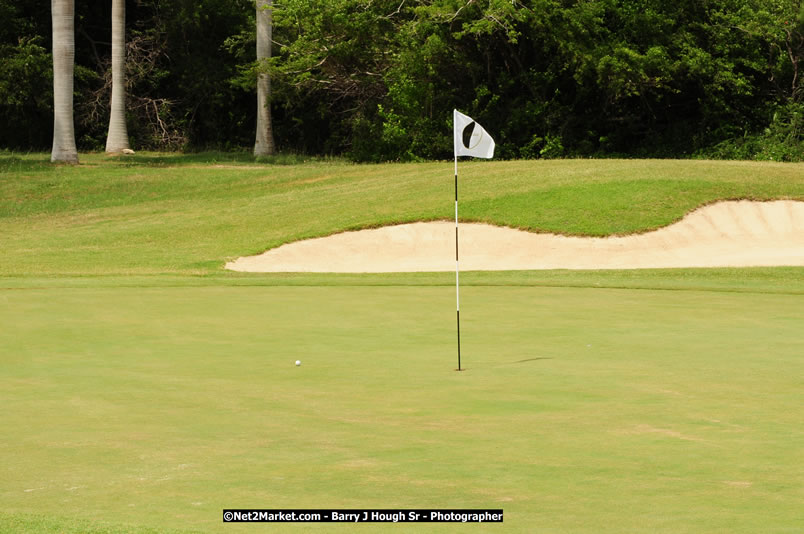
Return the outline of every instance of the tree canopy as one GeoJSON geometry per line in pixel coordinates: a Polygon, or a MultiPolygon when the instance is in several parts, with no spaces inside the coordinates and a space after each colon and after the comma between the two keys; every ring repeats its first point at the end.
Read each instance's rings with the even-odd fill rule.
{"type": "MultiPolygon", "coordinates": [[[[632,156],[649,157],[704,157],[800,160],[804,158],[804,6],[800,0],[442,0],[274,0],[273,5],[273,54],[269,65],[256,63],[255,4],[253,0],[139,0],[127,2],[127,112],[131,147],[157,149],[246,148],[253,144],[256,119],[254,98],[259,70],[271,69],[273,129],[278,150],[320,154],[341,154],[359,161],[408,160],[451,157],[451,112],[456,107],[481,122],[497,141],[499,158],[527,158],[632,156]]],[[[0,0],[0,148],[47,148],[52,136],[50,12],[44,3],[31,0],[0,0]]],[[[102,149],[108,123],[111,55],[110,6],[76,0],[76,132],[80,149],[102,149]]]]}

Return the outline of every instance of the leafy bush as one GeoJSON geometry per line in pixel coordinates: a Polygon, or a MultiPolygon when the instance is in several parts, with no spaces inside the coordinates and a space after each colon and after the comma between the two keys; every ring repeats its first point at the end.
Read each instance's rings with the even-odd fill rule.
{"type": "Polygon", "coordinates": [[[750,159],[764,161],[780,161],[797,162],[804,161],[804,103],[790,103],[780,107],[774,112],[769,126],[758,133],[746,134],[742,137],[724,141],[711,148],[699,151],[696,156],[717,159],[750,159]]]}

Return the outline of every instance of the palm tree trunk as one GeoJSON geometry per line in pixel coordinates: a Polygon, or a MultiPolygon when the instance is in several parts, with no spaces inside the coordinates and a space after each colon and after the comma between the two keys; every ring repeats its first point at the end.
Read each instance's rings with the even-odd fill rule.
{"type": "Polygon", "coordinates": [[[75,46],[74,23],[74,0],[51,0],[52,29],[53,37],[53,80],[54,102],[54,126],[51,162],[79,163],[75,140],[73,109],[73,86],[75,46]]]}
{"type": "MultiPolygon", "coordinates": [[[[259,73],[257,84],[257,117],[256,138],[254,150],[254,156],[264,156],[274,154],[275,150],[270,107],[270,76],[267,72],[259,73]]],[[[259,64],[264,67],[271,56],[272,22],[272,0],[256,0],[257,51],[257,59],[259,64]]]]}
{"type": "Polygon", "coordinates": [[[129,148],[128,136],[126,122],[126,88],[125,65],[125,0],[112,0],[112,87],[110,120],[106,144],[106,153],[120,153],[129,148]]]}

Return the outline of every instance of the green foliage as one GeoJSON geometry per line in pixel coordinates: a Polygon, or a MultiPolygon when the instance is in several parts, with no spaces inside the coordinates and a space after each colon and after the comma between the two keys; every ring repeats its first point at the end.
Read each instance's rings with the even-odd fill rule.
{"type": "Polygon", "coordinates": [[[0,131],[0,146],[11,148],[25,148],[49,142],[52,131],[48,125],[52,122],[52,61],[50,53],[42,46],[43,39],[36,37],[23,37],[14,45],[0,43],[0,107],[4,123],[0,131]]]}
{"type": "Polygon", "coordinates": [[[781,106],[774,112],[769,126],[759,133],[747,134],[741,138],[727,140],[711,148],[700,152],[698,156],[720,159],[753,159],[763,161],[778,161],[799,162],[804,161],[804,103],[791,103],[786,106],[781,106]]]}
{"type": "Polygon", "coordinates": [[[32,147],[49,147],[52,140],[52,62],[50,52],[50,8],[32,0],[24,1],[0,0],[0,78],[0,147],[19,149],[28,149],[32,147]]]}
{"type": "Polygon", "coordinates": [[[232,36],[240,35],[246,30],[254,32],[254,4],[249,0],[206,0],[190,2],[183,0],[154,1],[144,2],[149,5],[151,17],[147,24],[160,35],[160,69],[164,71],[164,76],[153,96],[163,99],[161,103],[175,130],[179,131],[187,144],[198,147],[213,146],[226,148],[253,145],[255,120],[253,116],[255,107],[253,96],[228,82],[237,75],[238,58],[244,56],[225,45],[232,36]]]}
{"type": "MultiPolygon", "coordinates": [[[[255,64],[255,14],[252,0],[141,0],[127,5],[129,105],[129,131],[135,148],[241,149],[252,144],[255,121],[254,87],[257,71],[271,71],[274,132],[280,149],[296,153],[340,154],[358,161],[408,161],[451,158],[451,110],[456,107],[481,122],[496,139],[498,158],[542,158],[620,155],[662,157],[689,156],[801,159],[801,139],[796,107],[804,98],[804,9],[800,0],[725,0],[718,2],[643,0],[562,1],[558,0],[335,0],[328,2],[286,0],[274,1],[273,59],[266,65],[255,64]]],[[[0,105],[10,127],[0,135],[0,146],[45,148],[50,142],[50,121],[47,8],[38,2],[0,0],[0,15],[7,21],[0,31],[0,105]]],[[[109,11],[78,1],[76,115],[78,141],[83,149],[101,146],[108,117],[109,11]]]]}

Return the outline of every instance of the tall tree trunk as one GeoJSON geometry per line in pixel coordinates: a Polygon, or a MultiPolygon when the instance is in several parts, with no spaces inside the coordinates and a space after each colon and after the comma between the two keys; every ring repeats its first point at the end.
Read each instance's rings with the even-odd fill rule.
{"type": "MultiPolygon", "coordinates": [[[[272,155],[275,151],[270,105],[270,76],[267,72],[259,73],[257,84],[257,117],[256,138],[254,150],[254,156],[272,155]]],[[[257,58],[259,64],[263,67],[271,56],[272,22],[272,0],[256,0],[257,58]]]]}
{"type": "Polygon", "coordinates": [[[126,88],[125,65],[125,0],[112,0],[112,81],[111,108],[109,127],[107,136],[106,153],[120,153],[124,150],[129,148],[129,143],[126,122],[126,88]]]}
{"type": "Polygon", "coordinates": [[[53,37],[53,80],[54,102],[54,126],[51,162],[79,163],[75,140],[73,109],[74,64],[75,48],[74,17],[74,0],[51,0],[52,29],[53,37]]]}

